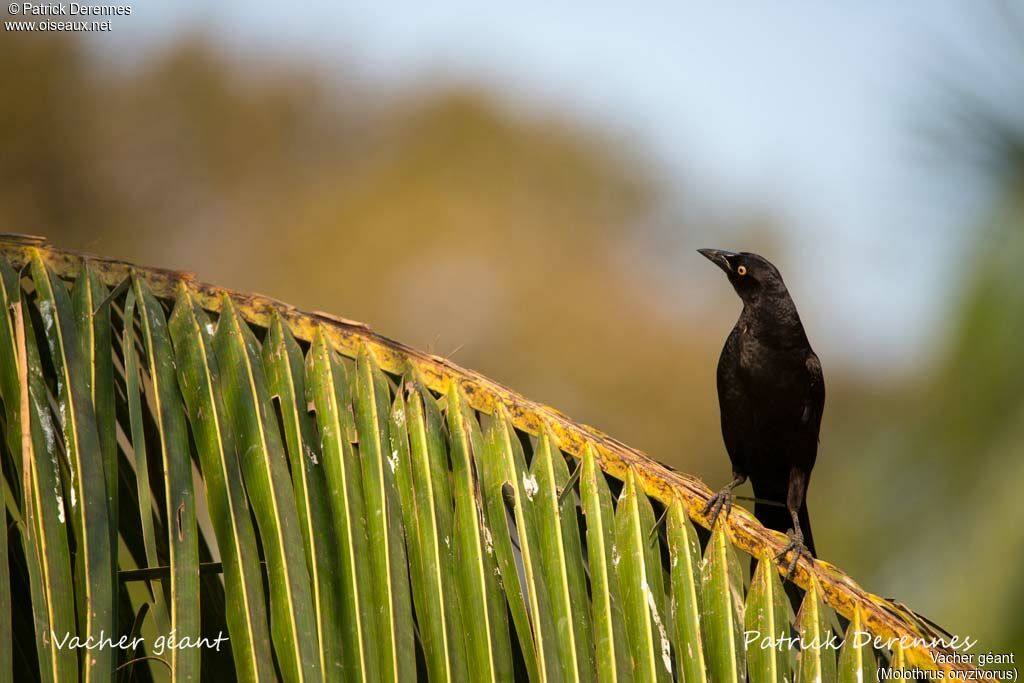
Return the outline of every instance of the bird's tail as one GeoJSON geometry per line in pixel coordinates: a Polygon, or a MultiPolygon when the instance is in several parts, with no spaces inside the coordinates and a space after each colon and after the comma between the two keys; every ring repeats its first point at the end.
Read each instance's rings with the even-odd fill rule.
{"type": "MultiPolygon", "coordinates": [[[[788,510],[784,505],[765,503],[755,501],[755,516],[765,527],[785,533],[792,528],[792,519],[788,510]]],[[[801,507],[798,514],[800,525],[804,538],[804,543],[813,556],[817,557],[806,502],[806,500],[801,507]]],[[[793,582],[785,581],[785,590],[793,609],[794,613],[798,613],[803,597],[803,591],[793,582]]],[[[753,574],[757,562],[756,558],[751,558],[751,574],[753,574]]]]}
{"type": "MultiPolygon", "coordinates": [[[[785,533],[793,527],[791,515],[784,504],[779,504],[755,501],[754,513],[757,518],[765,527],[785,533]]],[[[804,542],[811,554],[817,557],[809,517],[806,500],[801,507],[798,514],[800,525],[804,538],[804,542]]]]}

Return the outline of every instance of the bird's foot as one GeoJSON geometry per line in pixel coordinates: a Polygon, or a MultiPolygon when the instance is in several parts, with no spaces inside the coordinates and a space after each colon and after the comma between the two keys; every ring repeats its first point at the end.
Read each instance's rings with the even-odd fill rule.
{"type": "Polygon", "coordinates": [[[704,515],[709,519],[709,528],[714,528],[715,523],[719,515],[724,509],[725,513],[725,519],[727,520],[732,507],[734,498],[733,487],[729,485],[720,490],[711,497],[706,504],[703,511],[704,515]]]}
{"type": "Polygon", "coordinates": [[[779,554],[775,556],[776,561],[783,560],[787,554],[792,553],[788,566],[786,576],[787,580],[792,581],[796,566],[798,561],[801,556],[805,556],[809,561],[813,561],[813,556],[808,548],[804,545],[804,538],[802,533],[799,529],[795,530],[791,529],[786,533],[789,539],[788,543],[779,554]]]}

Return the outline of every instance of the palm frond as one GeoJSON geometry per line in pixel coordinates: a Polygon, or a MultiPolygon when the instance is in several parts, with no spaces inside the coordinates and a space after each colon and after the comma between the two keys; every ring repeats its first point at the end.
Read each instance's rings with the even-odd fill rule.
{"type": "Polygon", "coordinates": [[[703,509],[712,492],[702,482],[467,369],[375,334],[359,323],[206,284],[184,273],[142,267],[55,249],[36,238],[0,237],[4,316],[0,324],[0,384],[4,497],[16,534],[2,534],[0,581],[0,623],[21,610],[31,614],[33,633],[2,631],[0,681],[29,670],[42,680],[108,679],[114,670],[144,679],[213,677],[227,670],[244,680],[508,680],[780,681],[864,680],[875,675],[876,652],[864,638],[847,638],[841,649],[783,647],[789,633],[830,642],[829,607],[849,621],[847,635],[865,632],[888,644],[877,653],[890,664],[953,671],[955,658],[909,610],[864,591],[847,575],[827,562],[800,560],[793,578],[807,592],[798,614],[792,614],[774,558],[787,542],[740,507],[714,529],[703,553],[693,524],[708,526],[703,509]],[[101,632],[116,641],[118,633],[151,635],[135,649],[57,647],[59,638],[97,639],[101,632]],[[223,625],[230,637],[230,660],[207,640],[223,625]],[[746,586],[737,550],[759,559],[746,586]],[[205,584],[202,569],[222,566],[223,584],[205,584]],[[173,632],[180,646],[158,650],[153,637],[173,632]],[[221,619],[207,613],[223,591],[221,619]],[[7,584],[27,587],[8,599],[7,584]]]}

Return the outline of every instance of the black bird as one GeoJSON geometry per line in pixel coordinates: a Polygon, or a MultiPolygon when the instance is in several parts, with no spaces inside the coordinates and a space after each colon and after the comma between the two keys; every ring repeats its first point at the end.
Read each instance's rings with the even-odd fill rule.
{"type": "Polygon", "coordinates": [[[819,430],[826,395],[820,361],[810,346],[795,305],[777,268],[760,255],[702,248],[697,251],[723,269],[743,303],[743,309],[724,346],[717,369],[717,385],[724,442],[732,464],[733,480],[711,498],[705,509],[713,524],[724,507],[727,516],[733,501],[733,490],[749,478],[755,494],[755,515],[766,527],[787,533],[790,541],[776,560],[793,552],[788,570],[791,577],[800,555],[816,556],[806,502],[806,492],[817,453],[819,430]]]}

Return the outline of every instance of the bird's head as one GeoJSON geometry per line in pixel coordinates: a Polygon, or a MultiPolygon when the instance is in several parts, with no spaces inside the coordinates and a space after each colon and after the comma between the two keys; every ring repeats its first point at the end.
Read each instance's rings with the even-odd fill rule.
{"type": "Polygon", "coordinates": [[[780,296],[789,296],[780,273],[776,267],[766,259],[759,255],[747,252],[739,253],[714,249],[698,249],[697,251],[714,263],[724,271],[735,290],[745,304],[754,304],[766,297],[773,298],[780,296]]]}

